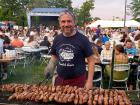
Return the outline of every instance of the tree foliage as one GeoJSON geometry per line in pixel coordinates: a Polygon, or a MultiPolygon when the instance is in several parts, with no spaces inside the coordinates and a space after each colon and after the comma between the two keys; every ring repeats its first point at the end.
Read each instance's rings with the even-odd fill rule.
{"type": "Polygon", "coordinates": [[[0,0],[0,21],[8,20],[13,21],[14,21],[19,25],[25,25],[27,20],[26,13],[27,12],[33,9],[34,8],[49,8],[53,7],[58,8],[67,8],[73,11],[77,14],[78,22],[78,24],[83,25],[84,23],[92,20],[90,13],[90,10],[94,8],[94,0],[86,0],[80,8],[81,9],[76,8],[74,9],[72,8],[72,4],[71,0],[0,0]]]}
{"type": "Polygon", "coordinates": [[[33,9],[34,8],[47,8],[49,6],[47,2],[49,0],[28,0],[31,2],[28,3],[26,8],[28,8],[25,10],[29,11],[33,9]]]}
{"type": "Polygon", "coordinates": [[[26,11],[25,13],[26,9],[26,6],[29,2],[29,0],[0,0],[0,4],[1,10],[0,11],[1,11],[0,15],[0,19],[4,21],[6,20],[7,21],[16,21],[18,23],[22,23],[20,22],[24,23],[22,22],[24,21],[18,22],[19,19],[24,17],[25,19],[26,15],[26,11]]]}
{"type": "Polygon", "coordinates": [[[140,0],[132,0],[132,2],[130,4],[130,9],[132,13],[134,18],[138,18],[136,17],[140,16],[140,0]]]}
{"type": "Polygon", "coordinates": [[[78,21],[78,25],[83,25],[88,22],[91,21],[92,21],[91,15],[90,14],[90,10],[94,9],[94,0],[86,0],[80,8],[81,9],[75,8],[74,11],[77,15],[78,21]]]}
{"type": "Polygon", "coordinates": [[[70,4],[72,4],[71,0],[48,0],[47,3],[48,3],[48,7],[52,7],[61,8],[67,8],[71,10],[72,10],[72,5],[70,4]]]}

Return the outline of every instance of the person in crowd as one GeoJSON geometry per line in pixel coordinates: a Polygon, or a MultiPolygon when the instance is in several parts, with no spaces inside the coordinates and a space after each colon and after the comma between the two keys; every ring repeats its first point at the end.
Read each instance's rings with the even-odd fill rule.
{"type": "Polygon", "coordinates": [[[134,34],[134,35],[133,38],[134,36],[134,41],[136,41],[140,40],[140,31],[137,32],[132,34],[134,34]]]}
{"type": "Polygon", "coordinates": [[[91,29],[89,28],[91,27],[87,27],[86,29],[86,33],[85,34],[88,38],[91,43],[94,42],[92,40],[93,34],[91,29]]]}
{"type": "Polygon", "coordinates": [[[27,46],[28,46],[32,48],[38,48],[39,46],[38,42],[36,41],[33,35],[32,34],[29,38],[29,41],[24,45],[27,46]]]}
{"type": "Polygon", "coordinates": [[[48,50],[46,50],[40,51],[43,53],[47,54],[49,52],[47,51],[50,49],[50,45],[51,45],[49,41],[48,42],[48,37],[46,36],[44,36],[44,40],[40,43],[40,46],[46,46],[48,49],[48,50]]]}
{"type": "Polygon", "coordinates": [[[140,50],[140,38],[138,41],[137,49],[140,50]]]}
{"type": "Polygon", "coordinates": [[[130,77],[128,81],[129,89],[130,90],[131,90],[135,89],[136,85],[137,70],[138,67],[140,63],[140,51],[139,50],[140,46],[140,42],[138,39],[137,43],[135,43],[136,48],[134,47],[132,41],[130,40],[128,40],[126,44],[126,53],[127,53],[129,58],[129,62],[131,66],[131,70],[130,74],[129,78],[130,77]]]}
{"type": "Polygon", "coordinates": [[[122,41],[125,45],[125,42],[128,37],[126,33],[125,32],[121,32],[122,36],[120,40],[121,43],[122,41]]]}
{"type": "MultiPolygon", "coordinates": [[[[115,46],[115,53],[114,58],[115,56],[114,63],[115,64],[128,64],[128,58],[126,54],[125,53],[124,47],[120,44],[119,44],[115,46]]],[[[113,74],[113,78],[116,79],[124,79],[122,78],[126,77],[127,73],[125,72],[120,72],[122,73],[114,71],[113,74]]],[[[107,65],[105,70],[106,70],[107,75],[110,76],[111,72],[111,65],[107,65]]]]}
{"type": "Polygon", "coordinates": [[[48,40],[48,37],[46,36],[44,36],[44,40],[40,43],[40,46],[45,46],[49,48],[51,44],[50,43],[48,40]]]}
{"type": "Polygon", "coordinates": [[[98,25],[96,31],[96,38],[99,38],[100,37],[101,29],[101,25],[98,25]]]}
{"type": "Polygon", "coordinates": [[[104,45],[105,43],[105,42],[109,41],[109,38],[105,32],[104,32],[101,38],[103,43],[104,45]]]}
{"type": "Polygon", "coordinates": [[[101,62],[110,62],[112,58],[112,52],[111,45],[109,41],[108,40],[105,44],[105,46],[103,50],[101,52],[101,57],[100,55],[101,62]]]}
{"type": "Polygon", "coordinates": [[[137,46],[138,52],[139,60],[140,62],[140,40],[138,40],[138,48],[137,46]]]}
{"type": "Polygon", "coordinates": [[[99,38],[96,43],[97,44],[95,44],[99,54],[101,54],[102,49],[103,50],[102,46],[103,44],[101,40],[99,38]]]}
{"type": "Polygon", "coordinates": [[[6,34],[1,31],[0,32],[0,38],[4,40],[10,40],[10,38],[6,35],[4,35],[6,34]]]}
{"type": "Polygon", "coordinates": [[[126,42],[125,51],[126,52],[128,56],[137,56],[138,54],[137,49],[133,47],[133,43],[129,38],[126,42]]]}
{"type": "Polygon", "coordinates": [[[95,64],[100,64],[101,63],[100,56],[100,55],[96,46],[91,47],[93,48],[94,54],[93,55],[95,64]]]}
{"type": "MultiPolygon", "coordinates": [[[[3,52],[6,53],[6,50],[14,50],[14,48],[10,43],[10,39],[5,39],[3,43],[3,52]]],[[[3,78],[2,77],[3,80],[7,79],[8,73],[7,75],[8,69],[8,63],[4,62],[2,63],[3,71],[3,76],[2,74],[3,78]]]]}
{"type": "Polygon", "coordinates": [[[78,32],[75,28],[76,22],[74,14],[69,11],[65,11],[61,13],[59,17],[59,23],[61,28],[62,34],[56,36],[53,42],[53,44],[51,48],[51,52],[52,56],[45,70],[45,76],[47,77],[53,73],[54,72],[54,68],[57,67],[56,69],[58,76],[56,77],[54,85],[56,86],[59,85],[63,86],[66,85],[82,87],[84,87],[88,89],[92,89],[93,85],[94,66],[94,64],[93,51],[90,43],[86,36],[85,36],[78,32]],[[87,59],[88,71],[88,75],[86,79],[86,66],[85,58],[87,59]]]}
{"type": "Polygon", "coordinates": [[[22,40],[18,38],[18,32],[15,32],[14,37],[15,38],[11,41],[11,45],[16,48],[20,48],[24,46],[24,44],[22,40]]]}
{"type": "MultiPolygon", "coordinates": [[[[3,41],[4,41],[1,37],[0,40],[0,58],[2,56],[3,50],[3,41]]],[[[0,32],[0,37],[2,34],[2,32],[0,32]]]]}

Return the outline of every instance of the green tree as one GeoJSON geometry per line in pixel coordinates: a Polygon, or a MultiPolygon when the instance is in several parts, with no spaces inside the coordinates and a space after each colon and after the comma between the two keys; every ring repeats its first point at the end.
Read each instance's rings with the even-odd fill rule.
{"type": "Polygon", "coordinates": [[[28,11],[29,9],[29,11],[33,9],[34,8],[45,8],[49,7],[48,0],[29,0],[29,2],[26,6],[26,10],[28,11]]]}
{"type": "Polygon", "coordinates": [[[130,4],[130,9],[132,13],[134,18],[138,18],[136,17],[140,16],[140,0],[132,0],[132,2],[130,4]]]}
{"type": "Polygon", "coordinates": [[[81,25],[79,26],[83,25],[88,22],[92,21],[92,18],[90,14],[90,10],[94,9],[94,0],[86,0],[80,8],[81,9],[75,8],[74,11],[76,13],[78,20],[78,25],[81,25]]]}
{"type": "Polygon", "coordinates": [[[72,4],[71,0],[48,0],[48,2],[47,2],[49,6],[50,7],[63,8],[67,8],[71,10],[72,10],[72,5],[70,4],[72,4]]]}
{"type": "Polygon", "coordinates": [[[30,11],[32,8],[65,8],[72,9],[71,2],[72,4],[71,0],[30,0],[29,5],[28,3],[27,7],[30,11]]]}
{"type": "MultiPolygon", "coordinates": [[[[16,21],[17,23],[22,23],[17,21],[21,20],[20,17],[21,19],[24,15],[25,18],[26,14],[26,11],[25,13],[26,9],[26,6],[29,2],[29,0],[0,0],[0,4],[1,10],[0,18],[1,20],[5,20],[16,21]]],[[[21,24],[17,24],[19,25],[21,24]]]]}
{"type": "Polygon", "coordinates": [[[72,9],[71,2],[72,4],[71,0],[0,0],[0,20],[4,20],[17,21],[15,22],[19,25],[24,25],[27,20],[25,19],[27,19],[26,14],[28,12],[34,8],[47,8],[52,7],[61,8],[65,8],[72,9]]]}

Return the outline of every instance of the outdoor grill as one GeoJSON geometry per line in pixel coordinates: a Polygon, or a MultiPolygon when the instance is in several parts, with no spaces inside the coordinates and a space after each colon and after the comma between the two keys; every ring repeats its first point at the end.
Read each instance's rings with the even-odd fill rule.
{"type": "Polygon", "coordinates": [[[69,86],[53,86],[43,85],[39,85],[33,84],[35,85],[23,84],[4,84],[6,85],[2,85],[0,91],[1,89],[0,98],[0,105],[41,105],[80,105],[78,104],[85,105],[113,105],[115,104],[114,103],[118,103],[114,105],[122,105],[121,103],[125,103],[123,105],[140,105],[140,102],[136,101],[130,101],[127,94],[124,90],[120,90],[114,89],[116,90],[110,89],[103,89],[95,88],[92,90],[88,90],[84,88],[81,88],[69,86]],[[78,100],[77,103],[75,103],[75,100],[78,100]],[[88,104],[91,103],[92,101],[92,104],[88,104]],[[109,104],[112,103],[113,103],[113,104],[109,104]],[[116,100],[117,98],[117,102],[116,100]],[[88,97],[85,97],[86,96],[88,97]],[[66,100],[68,101],[65,101],[66,100]],[[123,101],[120,101],[121,100],[123,101]]]}

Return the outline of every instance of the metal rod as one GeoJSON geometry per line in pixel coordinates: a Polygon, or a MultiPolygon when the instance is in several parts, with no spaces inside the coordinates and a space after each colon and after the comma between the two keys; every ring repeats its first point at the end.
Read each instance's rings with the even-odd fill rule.
{"type": "Polygon", "coordinates": [[[125,0],[125,7],[124,20],[124,29],[126,25],[126,14],[127,4],[127,0],[125,0]]]}
{"type": "Polygon", "coordinates": [[[113,46],[112,59],[111,68],[111,72],[109,84],[109,88],[112,89],[113,79],[113,74],[114,64],[115,52],[115,42],[113,42],[113,46]]]}

